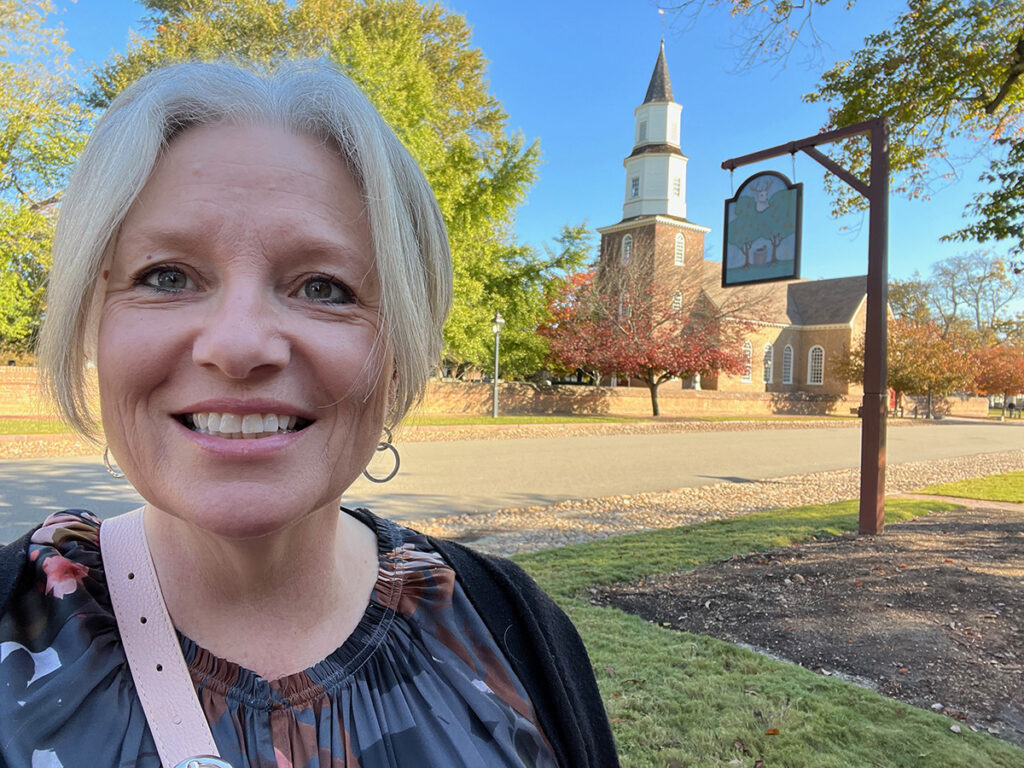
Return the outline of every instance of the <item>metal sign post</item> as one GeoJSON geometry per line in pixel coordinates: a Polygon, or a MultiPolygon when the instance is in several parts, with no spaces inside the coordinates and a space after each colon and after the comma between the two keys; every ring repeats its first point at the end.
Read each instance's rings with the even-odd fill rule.
{"type": "Polygon", "coordinates": [[[887,267],[889,183],[888,122],[886,118],[876,118],[722,162],[721,168],[728,170],[787,154],[804,152],[865,197],[869,203],[869,234],[865,349],[862,409],[862,439],[859,528],[860,534],[879,534],[883,530],[886,451],[887,356],[887,267]],[[870,141],[870,178],[867,184],[817,149],[818,145],[831,143],[866,133],[870,141]]]}

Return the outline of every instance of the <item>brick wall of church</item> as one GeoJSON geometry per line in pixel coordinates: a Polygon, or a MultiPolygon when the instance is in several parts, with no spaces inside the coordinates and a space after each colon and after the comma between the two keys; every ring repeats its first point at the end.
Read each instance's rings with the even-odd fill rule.
{"type": "Polygon", "coordinates": [[[747,337],[752,343],[752,373],[750,382],[742,381],[742,376],[723,374],[714,383],[719,391],[754,392],[762,391],[783,393],[804,392],[811,394],[862,396],[863,388],[859,383],[850,383],[836,374],[836,360],[851,344],[852,339],[864,337],[866,310],[862,303],[850,327],[784,328],[773,326],[756,327],[747,337]],[[809,353],[814,346],[821,346],[824,354],[823,385],[808,384],[809,353]],[[772,383],[766,384],[763,377],[764,347],[766,343],[773,346],[772,383]],[[784,348],[789,344],[793,350],[792,383],[783,383],[784,348]]]}
{"type": "Polygon", "coordinates": [[[622,268],[622,244],[625,236],[630,235],[633,239],[630,260],[653,258],[655,281],[659,292],[664,293],[666,301],[671,301],[673,293],[677,290],[682,292],[683,307],[690,306],[698,299],[703,275],[704,233],[687,230],[669,224],[650,221],[646,223],[639,222],[635,228],[603,234],[600,247],[599,274],[604,274],[606,270],[622,268]],[[684,266],[676,266],[675,261],[675,243],[677,234],[683,234],[685,245],[684,266]]]}

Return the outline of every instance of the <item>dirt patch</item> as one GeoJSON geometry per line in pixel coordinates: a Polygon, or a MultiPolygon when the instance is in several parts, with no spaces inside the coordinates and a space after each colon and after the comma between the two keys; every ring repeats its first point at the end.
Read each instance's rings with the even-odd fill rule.
{"type": "Polygon", "coordinates": [[[994,505],[941,513],[889,526],[881,537],[847,536],[733,559],[685,573],[663,576],[600,591],[592,601],[614,606],[666,626],[744,644],[825,674],[844,676],[906,703],[942,712],[970,727],[984,730],[1024,747],[1024,505],[994,505]]]}

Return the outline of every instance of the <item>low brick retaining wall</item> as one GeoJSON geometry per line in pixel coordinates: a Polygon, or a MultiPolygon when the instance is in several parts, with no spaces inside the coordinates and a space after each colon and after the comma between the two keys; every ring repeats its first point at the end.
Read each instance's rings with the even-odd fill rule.
{"type": "MultiPolygon", "coordinates": [[[[680,390],[669,383],[658,389],[661,415],[673,417],[758,416],[787,415],[848,415],[856,412],[862,401],[858,395],[835,396],[798,393],[742,393],[711,391],[680,390]]],[[[651,402],[648,388],[641,387],[544,386],[519,382],[500,382],[499,387],[499,410],[504,415],[531,415],[536,414],[569,415],[651,416],[651,402]]],[[[492,384],[431,380],[428,385],[424,400],[417,412],[426,415],[489,415],[492,408],[492,384]]],[[[954,397],[936,401],[936,412],[947,415],[983,417],[987,415],[987,399],[973,396],[964,398],[954,397]]]]}
{"type": "MultiPolygon", "coordinates": [[[[670,382],[659,388],[659,402],[662,415],[672,417],[692,417],[851,414],[861,405],[859,396],[818,395],[799,393],[749,393],[685,390],[670,382]]],[[[646,387],[601,387],[562,385],[544,386],[520,382],[500,382],[499,387],[500,413],[507,415],[597,415],[646,417],[651,415],[650,393],[646,387]]],[[[492,384],[430,380],[424,400],[417,412],[426,415],[490,415],[492,406],[492,384]]],[[[41,397],[36,367],[0,366],[0,417],[53,417],[54,409],[41,397]]],[[[935,402],[935,412],[947,415],[983,417],[987,415],[987,400],[982,397],[953,398],[935,402]]]]}

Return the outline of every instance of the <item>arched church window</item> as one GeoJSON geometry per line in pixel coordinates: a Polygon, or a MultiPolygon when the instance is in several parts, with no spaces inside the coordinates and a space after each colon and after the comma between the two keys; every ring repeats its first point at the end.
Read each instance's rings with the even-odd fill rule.
{"type": "Polygon", "coordinates": [[[628,262],[631,256],[633,243],[633,239],[631,235],[627,234],[623,238],[621,246],[621,254],[623,262],[628,262]]]}
{"type": "Polygon", "coordinates": [[[767,384],[771,384],[773,380],[773,346],[767,342],[764,346],[763,367],[763,381],[767,384]]]}
{"type": "Polygon", "coordinates": [[[808,365],[808,374],[807,381],[808,385],[823,385],[824,359],[824,354],[823,347],[816,345],[809,350],[808,365]]]}
{"type": "Polygon", "coordinates": [[[680,311],[682,308],[682,295],[681,291],[676,290],[673,296],[672,303],[672,311],[680,311]]]}
{"type": "Polygon", "coordinates": [[[744,362],[744,371],[741,377],[741,381],[746,382],[750,382],[752,379],[752,345],[749,341],[745,341],[742,347],[744,362]]]}
{"type": "Polygon", "coordinates": [[[792,346],[787,344],[784,349],[783,358],[782,384],[792,384],[793,380],[793,350],[792,346]]]}
{"type": "Polygon", "coordinates": [[[685,237],[681,234],[676,234],[674,246],[674,266],[684,266],[685,262],[685,237]]]}

